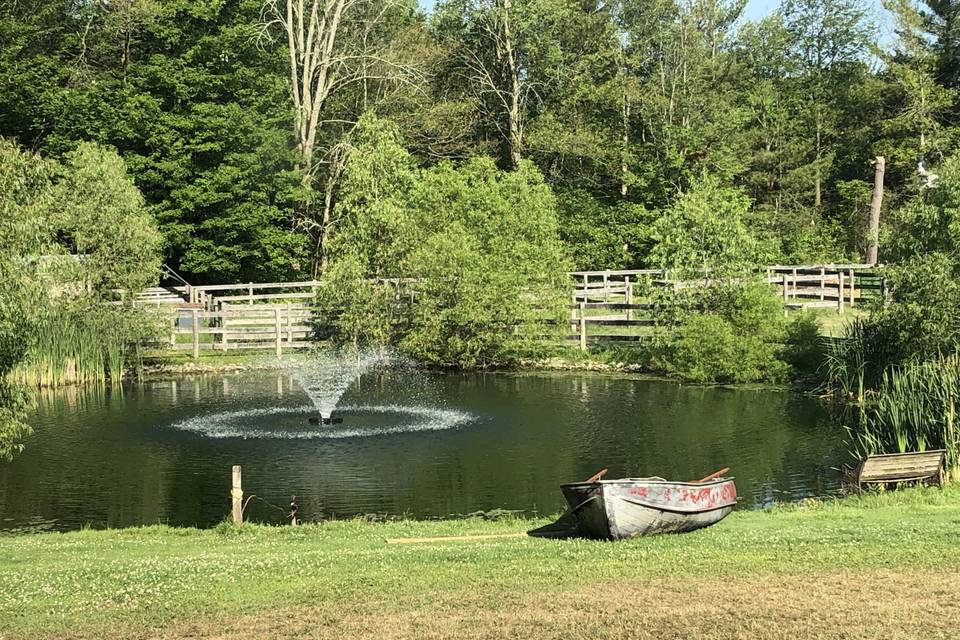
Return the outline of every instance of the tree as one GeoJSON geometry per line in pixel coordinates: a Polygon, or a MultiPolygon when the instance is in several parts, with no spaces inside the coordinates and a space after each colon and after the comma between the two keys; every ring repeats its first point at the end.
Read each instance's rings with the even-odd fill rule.
{"type": "Polygon", "coordinates": [[[801,113],[806,115],[814,138],[810,141],[813,195],[813,206],[817,211],[821,207],[824,177],[829,171],[840,133],[838,126],[844,105],[845,88],[853,85],[857,80],[857,74],[863,70],[864,54],[868,50],[871,25],[867,20],[867,13],[860,0],[786,0],[783,6],[785,25],[789,38],[788,44],[793,67],[799,78],[797,87],[805,97],[801,113]]]}
{"type": "Polygon", "coordinates": [[[567,263],[558,236],[554,196],[534,166],[525,160],[516,171],[502,172],[488,159],[473,159],[459,168],[446,163],[420,170],[403,147],[395,125],[365,116],[352,137],[354,148],[346,161],[338,207],[344,207],[341,227],[331,239],[331,265],[322,288],[321,303],[335,303],[327,312],[343,319],[341,339],[350,341],[359,336],[391,337],[408,354],[435,364],[477,367],[514,362],[543,348],[542,334],[550,329],[545,320],[566,321],[567,263]],[[404,313],[398,308],[404,297],[383,309],[382,281],[400,275],[413,279],[411,308],[404,313]],[[371,328],[352,312],[359,301],[377,300],[378,316],[393,327],[371,328]],[[369,293],[347,300],[337,299],[333,291],[367,286],[369,293]]]}
{"type": "Polygon", "coordinates": [[[8,459],[22,448],[22,439],[30,433],[30,428],[22,421],[26,398],[22,390],[9,381],[9,374],[24,358],[29,347],[29,337],[45,301],[46,289],[42,271],[43,265],[41,257],[52,244],[53,238],[49,224],[49,169],[39,157],[21,152],[15,144],[0,137],[0,460],[8,459]]]}
{"type": "Polygon", "coordinates": [[[740,190],[724,187],[717,178],[708,174],[675,201],[654,224],[651,235],[654,242],[650,255],[651,264],[664,269],[678,269],[682,272],[702,274],[704,270],[726,274],[737,274],[765,262],[767,248],[757,241],[744,223],[751,202],[740,190]]]}
{"type": "Polygon", "coordinates": [[[300,177],[301,187],[297,225],[317,237],[314,273],[325,266],[327,235],[332,222],[333,194],[340,174],[339,159],[335,151],[328,160],[332,166],[325,176],[325,196],[319,212],[314,212],[314,194],[318,171],[316,156],[322,140],[334,151],[336,142],[324,139],[321,129],[324,122],[320,117],[328,111],[328,103],[337,92],[358,83],[363,87],[363,109],[368,109],[369,81],[402,82],[417,73],[412,66],[384,57],[381,52],[368,50],[372,33],[395,12],[413,13],[410,0],[267,0],[263,6],[261,30],[264,36],[269,36],[274,26],[279,27],[285,36],[290,95],[293,103],[297,164],[295,168],[300,177]]]}
{"type": "Polygon", "coordinates": [[[91,143],[81,143],[77,148],[66,155],[64,164],[59,170],[52,196],[56,209],[51,222],[57,230],[61,245],[68,252],[82,257],[80,276],[86,289],[106,294],[115,289],[136,292],[155,283],[159,277],[161,262],[161,238],[154,220],[146,209],[142,196],[128,176],[124,162],[115,152],[91,143]]]}

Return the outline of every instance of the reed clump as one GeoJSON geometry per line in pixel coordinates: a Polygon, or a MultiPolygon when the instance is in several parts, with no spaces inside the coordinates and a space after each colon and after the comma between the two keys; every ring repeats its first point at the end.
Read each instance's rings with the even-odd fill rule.
{"type": "Polygon", "coordinates": [[[36,324],[25,359],[12,373],[13,379],[24,384],[37,387],[53,387],[76,384],[118,384],[122,379],[125,371],[131,370],[139,374],[142,367],[142,348],[144,343],[159,339],[162,325],[159,318],[151,312],[134,307],[101,303],[57,305],[36,324]]]}
{"type": "Polygon", "coordinates": [[[930,360],[889,367],[882,375],[882,381],[875,397],[865,410],[865,414],[854,434],[855,448],[860,454],[891,453],[946,449],[947,471],[953,479],[960,479],[960,438],[958,432],[957,404],[960,399],[960,354],[953,353],[930,360]]]}

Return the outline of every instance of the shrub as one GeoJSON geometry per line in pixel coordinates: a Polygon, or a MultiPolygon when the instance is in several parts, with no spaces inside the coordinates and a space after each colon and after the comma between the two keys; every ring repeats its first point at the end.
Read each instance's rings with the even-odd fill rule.
{"type": "Polygon", "coordinates": [[[717,314],[699,314],[690,318],[683,326],[676,341],[667,349],[666,371],[677,377],[694,382],[717,382],[740,383],[783,380],[788,372],[788,366],[777,358],[777,346],[757,336],[741,333],[733,323],[717,314]]]}
{"type": "Polygon", "coordinates": [[[795,376],[816,376],[823,362],[824,356],[824,342],[820,332],[819,322],[814,314],[807,312],[794,315],[786,324],[784,346],[781,355],[781,359],[791,366],[795,376]]]}

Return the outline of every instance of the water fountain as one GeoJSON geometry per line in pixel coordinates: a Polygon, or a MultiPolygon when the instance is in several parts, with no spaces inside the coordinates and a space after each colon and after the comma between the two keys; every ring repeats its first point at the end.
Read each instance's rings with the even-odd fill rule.
{"type": "MultiPolygon", "coordinates": [[[[368,351],[360,352],[325,349],[283,363],[283,375],[307,396],[309,404],[292,406],[287,403],[265,406],[237,406],[235,402],[228,404],[226,409],[198,415],[173,423],[171,427],[211,438],[274,439],[341,439],[413,432],[453,429],[476,421],[477,415],[445,407],[431,390],[429,381],[407,362],[385,351],[368,351]],[[383,397],[383,390],[369,386],[365,390],[361,381],[364,374],[382,374],[393,383],[393,392],[387,392],[386,402],[377,402],[377,397],[383,397]],[[399,397],[396,392],[399,378],[401,391],[399,397]]],[[[240,399],[243,393],[239,388],[235,391],[240,399]]]]}
{"type": "Polygon", "coordinates": [[[308,418],[309,423],[327,425],[343,423],[343,418],[335,418],[332,414],[343,395],[350,386],[358,381],[364,373],[378,366],[388,366],[392,361],[392,356],[386,351],[372,351],[348,353],[337,350],[323,350],[313,354],[305,361],[285,367],[307,394],[319,414],[308,418]]]}

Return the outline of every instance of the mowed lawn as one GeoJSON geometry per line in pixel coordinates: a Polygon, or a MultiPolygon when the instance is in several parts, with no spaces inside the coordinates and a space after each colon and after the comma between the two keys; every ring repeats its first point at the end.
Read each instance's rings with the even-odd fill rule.
{"type": "Polygon", "coordinates": [[[387,545],[385,538],[521,532],[544,521],[470,519],[457,521],[370,523],[357,520],[296,527],[247,526],[200,530],[163,527],[0,537],[0,638],[625,638],[960,638],[960,486],[943,489],[916,489],[753,512],[736,512],[715,527],[693,533],[617,542],[536,539],[522,537],[387,545]]]}

